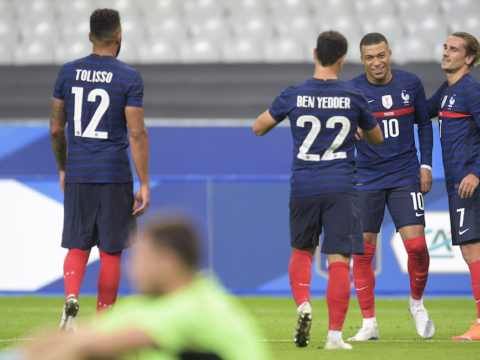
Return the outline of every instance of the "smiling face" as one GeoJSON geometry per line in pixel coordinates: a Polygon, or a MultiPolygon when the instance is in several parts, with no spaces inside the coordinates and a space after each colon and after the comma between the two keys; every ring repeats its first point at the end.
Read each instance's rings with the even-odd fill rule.
{"type": "Polygon", "coordinates": [[[468,70],[469,66],[474,59],[474,55],[466,55],[466,50],[467,42],[463,39],[459,37],[455,36],[450,36],[446,41],[444,45],[444,49],[443,54],[441,68],[448,73],[455,73],[463,69],[468,70]]]}
{"type": "Polygon", "coordinates": [[[361,60],[364,65],[369,82],[376,84],[384,84],[389,82],[391,78],[390,64],[391,56],[391,51],[385,42],[380,42],[382,43],[366,46],[361,46],[361,60]]]}

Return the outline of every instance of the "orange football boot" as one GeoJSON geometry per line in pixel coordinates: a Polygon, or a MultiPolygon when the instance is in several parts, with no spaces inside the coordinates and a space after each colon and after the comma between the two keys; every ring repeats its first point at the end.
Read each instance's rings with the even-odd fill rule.
{"type": "Polygon", "coordinates": [[[451,340],[454,341],[480,341],[480,323],[476,321],[474,325],[470,327],[470,330],[464,334],[460,336],[452,337],[451,340]]]}

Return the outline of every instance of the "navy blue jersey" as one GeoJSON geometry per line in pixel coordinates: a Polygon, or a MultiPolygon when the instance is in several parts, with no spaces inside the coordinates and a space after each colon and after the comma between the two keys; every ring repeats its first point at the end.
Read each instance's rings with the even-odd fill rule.
{"type": "Polygon", "coordinates": [[[377,123],[362,92],[339,80],[321,80],[313,78],[302,84],[284,89],[277,97],[270,108],[269,112],[274,119],[279,122],[283,120],[288,116],[290,120],[294,144],[291,186],[291,196],[295,197],[315,195],[324,193],[341,192],[352,194],[357,194],[355,168],[354,141],[357,125],[366,130],[373,130],[377,123]]]}
{"type": "Polygon", "coordinates": [[[418,124],[418,133],[422,165],[432,166],[433,135],[431,122],[428,112],[428,107],[423,86],[419,78],[413,73],[401,70],[392,69],[392,80],[386,85],[374,85],[368,81],[365,73],[349,81],[350,84],[363,91],[378,122],[384,136],[384,141],[380,146],[374,147],[367,141],[361,140],[356,142],[357,152],[358,185],[360,190],[382,189],[407,185],[411,183],[419,183],[419,165],[414,135],[414,124],[418,124]]]}
{"type": "Polygon", "coordinates": [[[64,101],[67,115],[67,128],[68,150],[65,183],[120,183],[132,181],[132,174],[127,153],[128,142],[125,106],[142,107],[143,83],[139,72],[113,57],[92,54],[84,58],[65,64],[61,69],[56,82],[53,97],[64,101]]]}
{"type": "Polygon", "coordinates": [[[442,150],[447,192],[451,195],[458,192],[458,188],[463,178],[471,173],[480,179],[480,83],[468,72],[451,87],[446,80],[428,101],[430,116],[434,117],[438,115],[442,150]]]}

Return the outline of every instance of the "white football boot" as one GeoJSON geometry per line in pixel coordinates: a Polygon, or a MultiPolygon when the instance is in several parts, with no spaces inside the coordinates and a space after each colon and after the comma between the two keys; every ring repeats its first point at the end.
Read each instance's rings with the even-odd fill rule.
{"type": "Polygon", "coordinates": [[[364,341],[375,340],[379,340],[379,337],[378,328],[376,324],[375,326],[369,327],[364,326],[360,329],[359,330],[357,334],[352,337],[348,338],[347,341],[364,341]]]}
{"type": "Polygon", "coordinates": [[[310,340],[310,336],[312,316],[312,308],[309,302],[305,302],[299,307],[298,312],[298,319],[295,328],[293,336],[293,340],[297,347],[306,347],[310,340]]]}
{"type": "Polygon", "coordinates": [[[76,297],[73,294],[68,296],[64,304],[62,316],[59,328],[59,333],[62,333],[70,331],[77,332],[77,316],[79,308],[79,303],[76,297]]]}
{"type": "Polygon", "coordinates": [[[346,344],[341,338],[339,339],[334,339],[334,337],[330,335],[326,337],[328,338],[327,339],[325,345],[325,349],[352,349],[352,347],[350,344],[346,344]]]}
{"type": "Polygon", "coordinates": [[[423,305],[423,300],[417,301],[412,301],[412,298],[409,303],[409,309],[412,316],[414,320],[417,332],[421,337],[425,339],[429,339],[433,337],[435,330],[434,325],[432,321],[429,317],[427,311],[423,305]]]}

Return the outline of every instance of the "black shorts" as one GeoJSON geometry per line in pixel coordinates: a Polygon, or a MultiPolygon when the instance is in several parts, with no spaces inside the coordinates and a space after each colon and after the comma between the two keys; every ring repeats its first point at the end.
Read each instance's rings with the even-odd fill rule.
{"type": "Polygon", "coordinates": [[[449,209],[451,226],[452,244],[454,245],[458,245],[480,239],[480,190],[476,190],[471,198],[466,198],[462,199],[459,194],[449,195],[449,209]]]}
{"type": "Polygon", "coordinates": [[[422,194],[420,184],[412,184],[408,186],[373,190],[359,190],[359,196],[361,227],[363,232],[379,233],[384,217],[385,209],[385,205],[387,205],[397,231],[404,227],[414,225],[425,225],[424,203],[422,194]]]}
{"type": "Polygon", "coordinates": [[[64,224],[62,240],[62,248],[88,250],[95,246],[107,253],[116,253],[130,246],[132,232],[136,230],[136,219],[132,216],[134,200],[133,189],[133,182],[127,183],[65,183],[64,210],[64,224]]]}
{"type": "Polygon", "coordinates": [[[290,201],[290,222],[291,246],[298,249],[303,249],[311,247],[315,247],[319,245],[319,239],[323,228],[325,232],[323,243],[321,248],[321,252],[327,254],[364,254],[364,244],[363,235],[361,231],[358,208],[358,196],[345,193],[327,193],[313,196],[299,197],[292,197],[290,201]]]}

